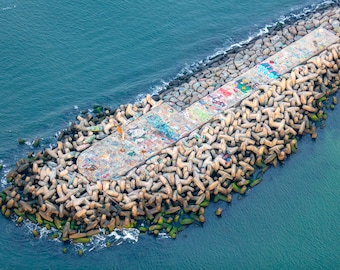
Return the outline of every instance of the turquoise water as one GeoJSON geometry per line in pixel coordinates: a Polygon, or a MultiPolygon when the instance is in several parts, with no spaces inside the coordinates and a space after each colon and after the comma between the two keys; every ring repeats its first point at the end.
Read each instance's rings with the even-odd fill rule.
{"type": "MultiPolygon", "coordinates": [[[[33,150],[29,144],[18,146],[17,140],[21,137],[31,141],[37,136],[42,138],[42,147],[46,147],[55,141],[55,133],[66,127],[80,110],[91,108],[95,102],[114,107],[124,103],[133,102],[197,63],[218,52],[259,32],[261,28],[292,12],[298,13],[301,8],[319,1],[261,1],[255,5],[252,1],[213,1],[197,3],[192,1],[105,1],[84,4],[80,1],[49,3],[45,1],[22,1],[0,0],[0,161],[6,166],[0,173],[0,177],[29,151],[33,150]]],[[[76,256],[76,247],[69,246],[69,254],[62,254],[63,243],[43,239],[33,239],[28,226],[18,227],[0,215],[0,269],[158,269],[162,267],[181,269],[336,269],[340,264],[340,228],[339,200],[340,178],[337,170],[340,159],[340,142],[337,136],[340,132],[339,108],[329,113],[325,129],[319,130],[317,141],[312,141],[306,137],[299,143],[299,151],[288,160],[285,165],[268,171],[262,183],[251,190],[247,196],[241,200],[234,199],[231,205],[221,204],[211,205],[206,212],[206,223],[201,227],[191,226],[177,236],[177,240],[140,235],[137,242],[126,242],[108,249],[99,247],[81,257],[76,256]],[[222,218],[217,218],[213,212],[218,207],[224,208],[222,218]]]]}

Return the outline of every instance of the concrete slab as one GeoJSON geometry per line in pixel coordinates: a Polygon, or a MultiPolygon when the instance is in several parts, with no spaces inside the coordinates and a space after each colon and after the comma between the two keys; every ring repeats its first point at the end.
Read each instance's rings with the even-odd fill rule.
{"type": "Polygon", "coordinates": [[[237,104],[256,90],[257,86],[269,83],[321,52],[329,46],[339,40],[337,36],[322,28],[318,28],[310,33],[254,67],[247,72],[221,87],[184,110],[179,112],[166,103],[160,104],[144,115],[122,127],[125,134],[124,139],[119,133],[115,133],[98,142],[80,154],[77,161],[79,172],[88,179],[94,181],[112,179],[117,179],[133,168],[143,163],[148,159],[187,135],[193,130],[206,123],[213,117],[237,104]]]}

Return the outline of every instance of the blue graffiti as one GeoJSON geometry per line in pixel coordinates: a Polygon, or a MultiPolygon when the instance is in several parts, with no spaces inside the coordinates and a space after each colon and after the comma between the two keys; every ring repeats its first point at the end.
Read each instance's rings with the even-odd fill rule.
{"type": "Polygon", "coordinates": [[[262,63],[258,66],[258,70],[264,74],[268,77],[272,79],[276,79],[279,78],[280,74],[274,70],[272,66],[270,64],[266,63],[262,63]]]}
{"type": "Polygon", "coordinates": [[[149,123],[161,133],[165,135],[167,137],[172,140],[177,140],[179,139],[179,135],[166,123],[158,116],[156,115],[151,115],[147,117],[149,123]]]}

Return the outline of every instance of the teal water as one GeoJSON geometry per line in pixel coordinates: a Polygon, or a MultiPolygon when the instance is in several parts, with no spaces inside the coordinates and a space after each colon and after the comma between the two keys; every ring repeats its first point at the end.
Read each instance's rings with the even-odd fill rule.
{"type": "MultiPolygon", "coordinates": [[[[37,135],[42,138],[42,148],[56,141],[54,134],[67,126],[81,109],[89,109],[97,102],[112,107],[137,100],[141,96],[151,92],[180,73],[212,55],[259,32],[261,28],[292,12],[298,13],[305,6],[318,3],[320,1],[262,1],[254,5],[253,1],[214,1],[196,3],[192,1],[105,1],[90,3],[79,1],[50,3],[45,1],[22,1],[0,0],[0,161],[6,166],[0,173],[0,178],[26,153],[33,150],[30,145],[18,146],[17,141],[21,136],[31,142],[37,135]]],[[[86,252],[79,258],[71,245],[69,254],[61,254],[63,244],[43,238],[34,240],[27,226],[17,227],[15,223],[0,216],[0,269],[158,269],[162,267],[183,269],[340,269],[340,226],[339,201],[340,179],[338,171],[340,159],[340,125],[338,117],[340,108],[330,112],[325,129],[319,130],[317,141],[312,141],[306,137],[299,143],[299,151],[288,160],[285,165],[268,171],[262,183],[251,190],[247,196],[241,200],[234,199],[231,205],[221,204],[211,205],[206,212],[206,223],[201,227],[191,226],[177,236],[177,240],[140,235],[137,242],[125,242],[120,245],[86,252]],[[217,218],[213,212],[218,206],[224,209],[222,218],[217,218]]]]}

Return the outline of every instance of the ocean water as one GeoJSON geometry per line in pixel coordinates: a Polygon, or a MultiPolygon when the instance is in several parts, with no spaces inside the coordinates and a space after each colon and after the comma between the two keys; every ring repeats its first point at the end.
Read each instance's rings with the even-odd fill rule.
{"type": "MultiPolygon", "coordinates": [[[[258,34],[264,26],[282,19],[292,13],[297,14],[322,1],[303,0],[271,1],[170,1],[98,1],[91,3],[83,1],[24,1],[0,0],[0,161],[5,167],[0,173],[1,180],[11,167],[29,151],[35,151],[29,143],[36,137],[42,138],[41,147],[47,147],[56,141],[55,134],[67,126],[82,109],[90,109],[97,103],[112,107],[135,101],[148,93],[152,93],[176,76],[217,53],[258,34]],[[18,146],[18,138],[26,138],[27,144],[18,146]]],[[[340,159],[340,121],[338,117],[340,109],[330,110],[325,129],[318,130],[318,139],[314,142],[307,136],[300,141],[298,153],[290,157],[283,166],[270,169],[265,175],[262,183],[254,188],[241,200],[234,199],[230,206],[223,203],[211,204],[206,211],[206,222],[201,227],[191,226],[179,234],[176,240],[144,235],[117,243],[110,248],[101,248],[100,244],[84,247],[86,253],[81,258],[76,253],[78,246],[69,245],[69,254],[62,254],[63,244],[46,238],[34,239],[31,234],[32,223],[20,227],[0,215],[0,269],[159,269],[164,267],[174,269],[340,269],[340,222],[339,203],[340,177],[338,171],[340,159]],[[213,213],[217,207],[223,207],[222,218],[217,218],[213,213]]],[[[0,187],[6,185],[2,180],[0,187]]]]}

